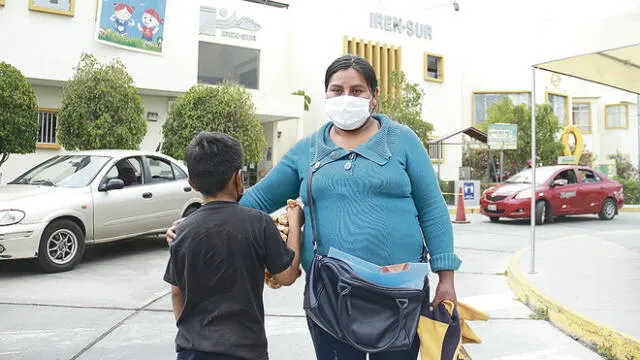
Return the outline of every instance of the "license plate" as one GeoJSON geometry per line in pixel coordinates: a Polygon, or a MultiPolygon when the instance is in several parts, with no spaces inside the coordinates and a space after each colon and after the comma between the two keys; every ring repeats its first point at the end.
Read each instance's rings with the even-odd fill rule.
{"type": "Polygon", "coordinates": [[[495,204],[489,204],[488,206],[488,210],[491,211],[497,211],[497,205],[495,204]]]}

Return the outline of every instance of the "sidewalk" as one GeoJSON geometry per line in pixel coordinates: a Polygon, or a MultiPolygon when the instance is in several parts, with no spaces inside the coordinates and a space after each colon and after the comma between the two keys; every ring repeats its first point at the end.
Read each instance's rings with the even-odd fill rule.
{"type": "Polygon", "coordinates": [[[636,359],[640,358],[640,282],[640,228],[617,230],[595,232],[588,235],[572,235],[537,243],[535,257],[535,273],[530,274],[530,248],[524,249],[514,255],[508,265],[508,278],[510,286],[520,299],[536,311],[537,316],[547,320],[573,337],[590,346],[606,359],[636,359]]]}

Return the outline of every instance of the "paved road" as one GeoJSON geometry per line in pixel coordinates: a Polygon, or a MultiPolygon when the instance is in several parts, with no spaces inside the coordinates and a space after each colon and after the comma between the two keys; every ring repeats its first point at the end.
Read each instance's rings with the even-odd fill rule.
{"type": "MultiPolygon", "coordinates": [[[[87,249],[85,261],[73,271],[60,274],[41,274],[31,263],[23,261],[0,262],[0,359],[48,360],[53,359],[175,359],[173,340],[176,332],[171,313],[167,285],[161,280],[168,254],[162,238],[147,237],[87,249]]],[[[493,224],[480,215],[470,215],[471,224],[455,225],[457,251],[465,263],[455,278],[459,299],[489,313],[493,319],[485,323],[471,323],[472,327],[485,342],[481,345],[469,345],[468,349],[474,359],[564,359],[601,359],[596,354],[564,335],[547,322],[529,319],[530,310],[516,300],[507,285],[503,273],[508,260],[514,252],[529,245],[529,229],[526,222],[515,221],[493,224]]],[[[313,350],[307,332],[302,309],[302,281],[277,291],[266,289],[267,332],[269,337],[271,358],[276,360],[313,359],[313,350]]],[[[537,229],[539,241],[548,241],[556,237],[598,230],[621,230],[638,226],[640,214],[622,214],[612,222],[593,221],[591,217],[557,222],[537,229]]]]}

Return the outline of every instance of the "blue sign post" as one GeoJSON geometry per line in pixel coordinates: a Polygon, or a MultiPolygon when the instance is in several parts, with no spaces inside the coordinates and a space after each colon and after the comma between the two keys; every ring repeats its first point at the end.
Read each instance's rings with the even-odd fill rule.
{"type": "Polygon", "coordinates": [[[479,206],[480,192],[480,181],[476,180],[458,180],[456,183],[456,189],[455,204],[457,207],[458,200],[461,199],[464,203],[464,207],[475,207],[479,206]],[[461,191],[461,198],[458,194],[458,191],[461,191]]]}
{"type": "Polygon", "coordinates": [[[474,182],[464,182],[463,189],[463,196],[464,200],[475,200],[475,186],[474,182]]]}

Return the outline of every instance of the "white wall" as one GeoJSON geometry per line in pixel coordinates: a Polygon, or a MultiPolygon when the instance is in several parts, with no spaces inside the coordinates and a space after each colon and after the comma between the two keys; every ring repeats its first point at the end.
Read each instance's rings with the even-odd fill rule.
{"type": "Polygon", "coordinates": [[[164,56],[150,55],[121,49],[98,43],[94,40],[96,1],[75,1],[75,15],[71,17],[31,11],[27,11],[27,2],[6,2],[5,8],[0,9],[0,33],[13,35],[0,37],[0,59],[18,67],[26,77],[33,78],[65,81],[73,76],[73,67],[77,65],[82,52],[94,53],[102,61],[118,56],[124,63],[133,77],[136,87],[168,90],[185,91],[196,81],[197,71],[197,39],[198,24],[195,20],[198,15],[198,6],[196,2],[186,1],[167,1],[167,19],[164,40],[164,56]],[[183,39],[193,39],[188,42],[183,39]]]}
{"type": "MultiPolygon", "coordinates": [[[[319,2],[311,2],[303,0],[290,0],[290,8],[292,15],[292,58],[293,87],[304,89],[312,100],[310,111],[304,115],[304,135],[310,134],[325,122],[323,107],[325,95],[324,84],[325,71],[332,61],[343,54],[343,40],[344,36],[402,47],[402,69],[411,83],[418,83],[425,92],[423,104],[423,119],[434,124],[435,129],[434,135],[440,135],[460,128],[463,122],[462,109],[459,105],[462,94],[460,90],[461,79],[460,65],[463,60],[457,42],[461,35],[454,31],[461,23],[451,5],[422,13],[423,3],[411,2],[354,0],[349,2],[334,0],[319,2]],[[369,27],[369,12],[380,13],[431,25],[433,33],[432,40],[420,39],[403,34],[389,32],[369,27]],[[445,81],[441,84],[424,81],[423,66],[423,52],[435,53],[444,56],[445,81]]],[[[457,177],[459,163],[454,160],[461,156],[460,147],[447,148],[447,161],[441,166],[442,176],[450,178],[457,177]]]]}
{"type": "Polygon", "coordinates": [[[142,100],[144,109],[144,117],[146,120],[148,111],[158,113],[158,121],[147,121],[147,132],[140,145],[140,150],[151,151],[155,151],[162,139],[162,128],[168,116],[168,106],[169,98],[157,96],[142,96],[142,100]]]}
{"type": "Polygon", "coordinates": [[[94,53],[102,62],[116,57],[121,59],[134,79],[136,87],[144,89],[164,90],[184,92],[197,82],[198,58],[198,43],[200,39],[231,45],[260,49],[260,91],[279,96],[293,92],[290,79],[290,43],[288,39],[290,27],[288,10],[240,1],[225,0],[171,1],[167,1],[166,20],[162,56],[130,51],[99,43],[94,40],[96,1],[76,1],[75,15],[71,17],[28,11],[26,1],[8,2],[4,7],[0,7],[0,33],[13,35],[0,37],[0,59],[17,67],[29,78],[65,81],[71,78],[82,52],[94,53]],[[256,42],[226,38],[221,36],[198,36],[200,5],[214,7],[226,7],[237,12],[238,16],[250,16],[263,27],[256,34],[256,42]]]}
{"type": "MultiPolygon", "coordinates": [[[[637,1],[630,0],[594,1],[567,0],[562,2],[548,0],[515,2],[507,0],[487,0],[482,2],[466,1],[461,2],[461,11],[464,15],[464,32],[468,35],[459,43],[465,50],[464,64],[461,69],[463,78],[462,92],[465,98],[461,103],[466,124],[472,125],[472,91],[513,91],[532,90],[532,65],[542,62],[640,42],[640,7],[637,1]]],[[[557,88],[550,83],[552,72],[536,71],[536,103],[541,104],[546,102],[545,92],[549,91],[567,95],[571,105],[572,97],[596,97],[592,102],[592,134],[584,136],[587,148],[595,154],[598,160],[603,160],[617,149],[632,154],[633,162],[637,164],[637,117],[634,106],[630,106],[630,126],[628,130],[605,130],[604,105],[626,101],[636,103],[636,96],[630,93],[564,76],[557,88]]]]}
{"type": "MultiPolygon", "coordinates": [[[[531,86],[531,65],[542,61],[604,48],[640,42],[637,0],[567,0],[563,1],[459,0],[461,11],[454,11],[453,6],[437,0],[415,1],[381,0],[327,0],[323,1],[289,0],[289,10],[235,0],[210,0],[188,1],[168,0],[163,57],[124,50],[98,43],[94,39],[96,1],[76,1],[76,16],[68,17],[28,11],[26,1],[7,1],[6,7],[0,7],[0,33],[12,35],[0,37],[0,59],[16,66],[29,78],[64,81],[70,78],[82,51],[92,52],[103,59],[119,57],[127,66],[138,88],[183,92],[197,81],[198,41],[205,40],[230,45],[260,49],[260,90],[253,93],[259,112],[290,116],[301,113],[302,97],[288,97],[291,92],[301,89],[312,97],[311,110],[302,114],[303,134],[308,135],[326,121],[323,112],[325,70],[332,61],[343,53],[343,36],[402,46],[402,68],[410,82],[419,84],[425,92],[423,118],[435,125],[434,135],[440,135],[472,125],[472,91],[502,91],[529,90],[531,86]],[[198,35],[200,5],[235,10],[238,16],[249,16],[262,26],[254,41],[198,35]],[[370,11],[432,25],[432,40],[427,40],[370,28],[369,18],[370,11]],[[445,81],[441,84],[423,81],[423,57],[424,51],[444,56],[445,81]],[[612,15],[623,15],[616,20],[598,22],[593,19],[612,15]]],[[[538,90],[535,96],[538,103],[544,103],[545,90],[551,90],[575,97],[593,96],[593,134],[586,137],[588,145],[600,159],[616,149],[632,154],[635,162],[637,149],[635,107],[630,107],[630,129],[604,131],[604,104],[637,100],[631,94],[563,77],[559,88],[554,88],[549,81],[551,74],[540,71],[537,76],[538,90]]],[[[159,112],[159,122],[149,124],[149,133],[141,146],[146,149],[155,149],[166,113],[166,97],[144,95],[145,111],[159,112]]],[[[267,132],[273,135],[282,130],[281,139],[272,139],[274,162],[297,140],[298,124],[293,120],[276,124],[267,132]]],[[[457,179],[462,147],[450,144],[445,151],[445,162],[441,167],[442,178],[457,179]]],[[[59,89],[38,87],[36,91],[40,107],[59,107],[59,89]]],[[[4,172],[14,165],[3,166],[4,172]]],[[[22,157],[14,156],[12,164],[22,157]]]]}

